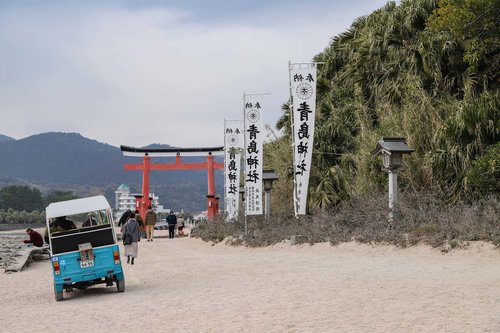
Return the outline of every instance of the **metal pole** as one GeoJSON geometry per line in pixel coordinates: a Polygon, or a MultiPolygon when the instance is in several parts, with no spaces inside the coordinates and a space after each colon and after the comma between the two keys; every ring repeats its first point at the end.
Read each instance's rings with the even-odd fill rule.
{"type": "MultiPolygon", "coordinates": [[[[230,219],[228,207],[228,199],[226,195],[226,186],[229,184],[226,184],[226,180],[227,176],[226,172],[227,170],[226,160],[227,154],[226,146],[227,146],[226,138],[226,134],[224,133],[224,173],[223,171],[224,177],[224,201],[224,211],[228,213],[228,220],[230,219]]],[[[225,133],[226,127],[226,120],[224,117],[224,131],[225,133]]],[[[239,192],[238,194],[237,198],[238,200],[239,192]]]]}
{"type": "Polygon", "coordinates": [[[269,219],[270,215],[270,191],[266,191],[265,194],[265,218],[268,219],[269,219]]]}
{"type": "MultiPolygon", "coordinates": [[[[290,124],[292,133],[295,131],[294,126],[294,114],[293,110],[294,108],[293,103],[294,103],[293,99],[292,86],[292,78],[291,73],[292,65],[291,61],[288,62],[289,80],[289,94],[290,92],[289,104],[290,124]]],[[[295,135],[293,134],[292,137],[292,145],[293,155],[292,153],[294,169],[293,188],[294,211],[294,213],[296,218],[298,219],[297,208],[297,202],[296,183],[295,166],[297,165],[295,159],[296,159],[295,154],[295,135]]]]}
{"type": "MultiPolygon", "coordinates": [[[[247,198],[247,193],[246,178],[244,181],[244,185],[245,191],[244,196],[242,199],[243,203],[244,215],[244,234],[245,238],[246,238],[248,234],[247,223],[247,212],[245,200],[249,198],[247,198]]],[[[246,94],[244,92],[243,95],[243,99],[242,97],[243,103],[242,102],[243,110],[243,129],[245,132],[246,126],[245,103],[245,98],[246,94]]],[[[243,151],[242,156],[244,168],[244,172],[243,176],[246,177],[247,166],[246,165],[246,153],[244,152],[243,151]]],[[[246,135],[243,135],[244,143],[244,147],[246,147],[246,135]]]]}

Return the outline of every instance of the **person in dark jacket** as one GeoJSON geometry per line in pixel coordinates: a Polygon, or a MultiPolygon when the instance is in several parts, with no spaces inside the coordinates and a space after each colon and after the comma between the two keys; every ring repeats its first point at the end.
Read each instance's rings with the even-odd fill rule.
{"type": "Polygon", "coordinates": [[[169,215],[167,216],[166,221],[168,225],[169,233],[169,239],[173,239],[175,234],[175,229],[177,222],[177,218],[173,211],[171,210],[169,215]]]}
{"type": "MultiPolygon", "coordinates": [[[[73,229],[77,229],[77,228],[74,222],[67,219],[66,220],[66,216],[59,216],[61,217],[57,217],[54,221],[49,224],[50,233],[52,234],[52,233],[60,231],[64,231],[73,229]]],[[[44,239],[47,244],[49,243],[48,229],[45,230],[44,239]]]]}
{"type": "Polygon", "coordinates": [[[77,228],[74,222],[72,221],[67,219],[66,216],[61,216],[56,218],[52,225],[54,227],[58,227],[63,229],[64,230],[68,230],[75,229],[77,228]]]}
{"type": "Polygon", "coordinates": [[[42,247],[43,245],[43,240],[41,234],[34,230],[30,228],[28,228],[27,230],[26,228],[26,233],[29,235],[29,239],[24,240],[24,244],[25,243],[29,244],[30,243],[37,247],[42,247]]]}
{"type": "Polygon", "coordinates": [[[124,226],[127,221],[129,218],[132,212],[129,208],[128,210],[124,212],[120,218],[118,224],[116,225],[120,226],[124,226]]]}
{"type": "Polygon", "coordinates": [[[96,220],[92,214],[93,213],[88,213],[88,218],[83,222],[82,227],[87,227],[97,225],[97,221],[96,220]]]}

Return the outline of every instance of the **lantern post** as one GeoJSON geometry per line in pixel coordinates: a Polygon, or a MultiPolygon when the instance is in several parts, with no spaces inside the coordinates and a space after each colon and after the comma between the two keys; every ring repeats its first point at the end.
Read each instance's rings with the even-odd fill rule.
{"type": "Polygon", "coordinates": [[[245,201],[245,192],[246,190],[244,186],[240,186],[239,190],[239,194],[240,194],[243,206],[244,218],[244,235],[246,236],[248,235],[247,220],[246,208],[245,201]]]}
{"type": "Polygon", "coordinates": [[[414,150],[406,145],[405,138],[399,137],[383,137],[378,142],[376,148],[370,153],[373,155],[382,155],[383,170],[388,173],[389,183],[389,210],[390,208],[389,220],[392,221],[397,218],[398,188],[398,173],[403,166],[403,154],[411,154],[414,150]]]}
{"type": "Polygon", "coordinates": [[[273,182],[278,179],[277,173],[273,170],[265,170],[264,169],[262,178],[264,187],[265,195],[265,218],[269,220],[270,214],[270,193],[272,189],[273,182]]]}

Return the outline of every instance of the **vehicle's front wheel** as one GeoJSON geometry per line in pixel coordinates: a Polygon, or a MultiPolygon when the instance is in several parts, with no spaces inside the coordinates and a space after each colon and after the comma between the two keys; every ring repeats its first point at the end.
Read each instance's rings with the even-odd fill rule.
{"type": "Polygon", "coordinates": [[[125,290],[125,281],[124,279],[122,280],[117,280],[116,283],[117,288],[118,292],[124,292],[125,290]]]}
{"type": "Polygon", "coordinates": [[[60,291],[55,291],[55,297],[56,301],[62,301],[63,299],[63,292],[62,290],[60,291]]]}

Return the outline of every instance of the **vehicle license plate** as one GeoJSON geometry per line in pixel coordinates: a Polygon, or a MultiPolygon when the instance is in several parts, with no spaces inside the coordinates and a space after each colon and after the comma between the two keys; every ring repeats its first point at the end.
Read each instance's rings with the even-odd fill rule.
{"type": "Polygon", "coordinates": [[[94,260],[84,260],[86,261],[81,261],[80,264],[81,268],[92,267],[94,266],[94,260]]]}

